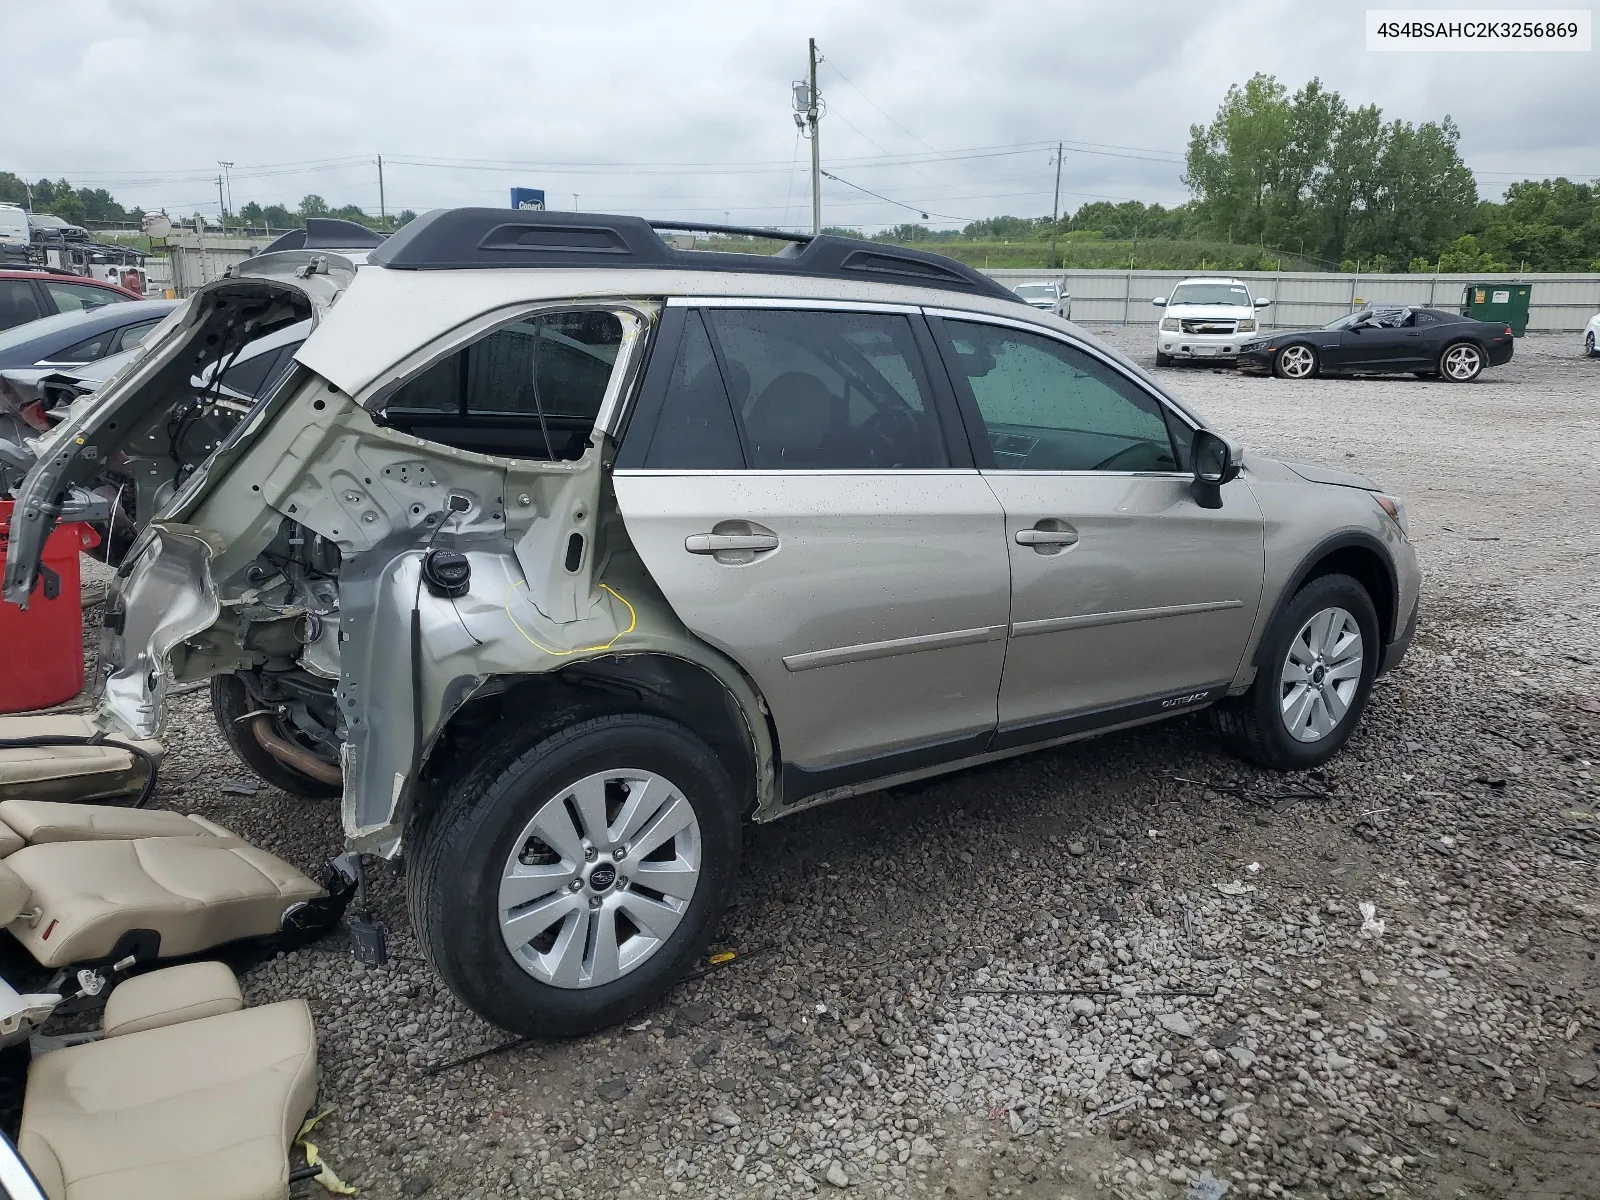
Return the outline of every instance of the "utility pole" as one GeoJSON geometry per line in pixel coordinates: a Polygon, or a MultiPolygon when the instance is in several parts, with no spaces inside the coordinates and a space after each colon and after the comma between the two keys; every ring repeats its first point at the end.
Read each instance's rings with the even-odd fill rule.
{"type": "Polygon", "coordinates": [[[224,200],[224,177],[220,173],[216,180],[219,198],[219,222],[221,225],[223,235],[226,236],[226,208],[224,200]]]}
{"type": "Polygon", "coordinates": [[[1051,270],[1059,266],[1056,251],[1060,203],[1059,199],[1061,170],[1063,153],[1063,143],[1059,141],[1055,159],[1056,172],[1055,177],[1055,188],[1052,215],[1050,263],[1051,270]]]}
{"type": "Polygon", "coordinates": [[[809,43],[809,102],[806,117],[810,129],[812,180],[813,235],[820,235],[822,226],[821,219],[819,124],[819,99],[817,89],[817,54],[815,38],[810,38],[809,43]]]}
{"type": "MultiPolygon", "coordinates": [[[[218,165],[223,169],[226,188],[226,203],[223,207],[224,222],[223,220],[224,232],[226,231],[226,217],[231,210],[231,168],[235,163],[218,160],[218,165]]],[[[219,202],[223,196],[219,190],[219,202]]]]}
{"type": "Polygon", "coordinates": [[[376,159],[378,181],[380,201],[380,222],[386,225],[386,211],[382,155],[379,154],[376,159]]]}

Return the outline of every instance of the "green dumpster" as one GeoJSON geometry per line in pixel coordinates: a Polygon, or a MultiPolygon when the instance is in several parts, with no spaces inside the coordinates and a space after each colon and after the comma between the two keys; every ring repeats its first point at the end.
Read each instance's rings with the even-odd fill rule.
{"type": "Polygon", "coordinates": [[[1524,283],[1472,283],[1465,287],[1460,312],[1462,316],[1488,321],[1502,321],[1509,324],[1515,337],[1522,337],[1525,333],[1529,317],[1531,285],[1524,283]]]}

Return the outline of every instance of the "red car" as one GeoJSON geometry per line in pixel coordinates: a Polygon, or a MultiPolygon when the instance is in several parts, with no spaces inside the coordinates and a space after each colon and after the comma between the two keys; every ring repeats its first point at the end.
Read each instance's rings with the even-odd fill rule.
{"type": "Polygon", "coordinates": [[[97,308],[109,303],[143,300],[144,296],[110,283],[79,276],[45,271],[17,270],[0,270],[0,330],[54,314],[88,308],[97,308]]]}

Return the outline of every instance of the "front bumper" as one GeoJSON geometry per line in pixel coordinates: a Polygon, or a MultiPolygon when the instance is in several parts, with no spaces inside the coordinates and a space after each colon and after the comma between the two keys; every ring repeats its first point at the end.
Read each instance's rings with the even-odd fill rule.
{"type": "Polygon", "coordinates": [[[1419,596],[1412,608],[1410,617],[1403,629],[1385,648],[1376,674],[1383,674],[1399,665],[1413,643],[1418,627],[1421,603],[1419,596]]]}
{"type": "Polygon", "coordinates": [[[1236,354],[1235,365],[1241,371],[1271,373],[1276,347],[1264,346],[1254,350],[1246,350],[1236,354]]]}
{"type": "Polygon", "coordinates": [[[1192,334],[1158,330],[1157,350],[1173,358],[1196,359],[1234,359],[1241,346],[1257,336],[1254,332],[1242,334],[1192,334]]]}

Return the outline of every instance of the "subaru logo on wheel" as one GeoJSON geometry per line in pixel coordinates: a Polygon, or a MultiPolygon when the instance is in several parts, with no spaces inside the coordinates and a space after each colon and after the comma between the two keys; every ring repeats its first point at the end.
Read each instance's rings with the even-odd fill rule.
{"type": "Polygon", "coordinates": [[[594,868],[589,877],[590,887],[595,891],[603,891],[611,887],[616,882],[617,872],[615,866],[608,863],[602,863],[594,868]]]}

